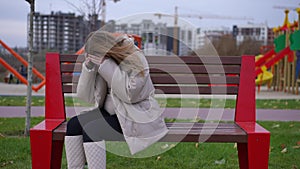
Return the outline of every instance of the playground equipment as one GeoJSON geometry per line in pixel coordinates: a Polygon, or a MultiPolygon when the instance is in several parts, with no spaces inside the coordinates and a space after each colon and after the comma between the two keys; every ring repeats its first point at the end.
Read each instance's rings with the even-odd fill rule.
{"type": "MultiPolygon", "coordinates": [[[[293,53],[288,46],[286,48],[280,51],[280,52],[276,54],[275,50],[273,49],[268,52],[263,56],[256,61],[256,76],[257,74],[256,84],[259,85],[266,84],[264,83],[268,82],[270,83],[273,77],[273,74],[267,70],[276,64],[281,60],[285,58],[285,56],[288,56],[288,58],[291,58],[293,57],[293,53]]],[[[290,60],[292,59],[288,59],[290,60]]]]}
{"type": "Polygon", "coordinates": [[[299,28],[300,16],[300,8],[297,8],[297,12],[299,17],[298,20],[291,23],[289,22],[288,17],[289,10],[285,10],[285,19],[283,25],[273,29],[275,37],[274,42],[275,48],[270,50],[263,56],[259,58],[256,62],[256,66],[257,84],[264,84],[268,79],[272,78],[272,85],[274,90],[278,91],[282,91],[291,93],[298,94],[299,85],[300,81],[299,75],[300,67],[300,60],[299,62],[300,55],[297,59],[294,51],[300,52],[300,32],[299,28]],[[270,73],[266,73],[269,68],[273,74],[273,79],[270,73]]]}
{"type": "Polygon", "coordinates": [[[258,85],[259,87],[258,89],[260,90],[260,84],[261,85],[268,84],[269,86],[272,81],[273,75],[271,72],[267,71],[267,67],[265,66],[264,65],[267,59],[268,59],[274,55],[275,53],[275,51],[273,49],[269,51],[264,55],[260,55],[255,58],[255,66],[257,71],[256,74],[257,77],[255,81],[256,85],[258,85]],[[258,70],[263,70],[259,72],[258,71],[258,70]]]}
{"type": "MultiPolygon", "coordinates": [[[[300,33],[299,27],[300,15],[300,10],[298,7],[297,11],[299,16],[299,20],[292,23],[289,22],[288,17],[289,10],[285,10],[285,19],[283,25],[277,28],[273,29],[275,36],[274,43],[274,47],[270,49],[264,55],[257,57],[256,62],[256,77],[257,75],[256,84],[259,86],[267,83],[270,89],[271,82],[275,91],[280,91],[289,92],[293,93],[298,94],[299,85],[300,81],[299,77],[300,67],[300,57],[299,55],[296,59],[295,54],[295,50],[300,56],[300,33]]],[[[268,47],[263,47],[260,51],[264,51],[268,47]]]]}
{"type": "MultiPolygon", "coordinates": [[[[0,63],[8,70],[12,73],[23,83],[27,85],[28,85],[28,83],[27,79],[22,76],[17,70],[7,63],[4,59],[0,58],[0,63]]],[[[0,39],[0,44],[9,52],[17,59],[26,67],[28,66],[28,62],[24,59],[17,53],[13,50],[1,40],[0,39]]],[[[41,83],[36,86],[32,86],[32,89],[36,92],[40,89],[45,85],[45,78],[39,71],[34,68],[32,70],[34,74],[42,80],[41,83]]]]}

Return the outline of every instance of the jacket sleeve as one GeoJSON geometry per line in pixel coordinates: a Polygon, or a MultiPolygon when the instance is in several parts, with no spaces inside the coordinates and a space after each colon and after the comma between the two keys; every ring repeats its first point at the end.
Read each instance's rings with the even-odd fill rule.
{"type": "Polygon", "coordinates": [[[125,71],[121,70],[120,66],[115,63],[116,62],[111,59],[106,59],[100,66],[98,70],[99,73],[104,79],[107,83],[107,85],[111,87],[112,91],[123,101],[127,103],[135,103],[140,101],[144,99],[141,95],[149,95],[145,93],[140,93],[143,89],[145,84],[149,78],[149,70],[147,69],[144,70],[144,76],[143,76],[139,74],[129,73],[125,71]]]}
{"type": "Polygon", "coordinates": [[[98,74],[97,75],[97,71],[93,69],[88,69],[84,63],[82,66],[82,71],[79,80],[77,90],[77,97],[89,103],[94,104],[95,104],[102,107],[107,93],[107,85],[104,79],[98,74]]]}

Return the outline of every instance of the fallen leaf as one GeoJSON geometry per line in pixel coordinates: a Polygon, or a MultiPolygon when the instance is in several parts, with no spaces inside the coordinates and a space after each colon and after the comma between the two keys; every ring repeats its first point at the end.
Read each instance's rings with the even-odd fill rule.
{"type": "Polygon", "coordinates": [[[3,138],[5,138],[5,136],[1,133],[0,132],[0,137],[3,138]]]}
{"type": "Polygon", "coordinates": [[[1,164],[1,167],[7,166],[7,165],[15,163],[12,161],[7,161],[9,162],[5,162],[1,164]]]}
{"type": "Polygon", "coordinates": [[[195,148],[198,148],[199,147],[199,143],[195,143],[195,148]]]}
{"type": "Polygon", "coordinates": [[[175,144],[171,144],[170,147],[171,148],[175,147],[175,144]]]}
{"type": "Polygon", "coordinates": [[[271,127],[274,128],[279,128],[281,126],[279,124],[275,124],[271,127]]]}
{"type": "Polygon", "coordinates": [[[161,145],[161,149],[165,149],[169,147],[169,146],[170,145],[166,144],[162,146],[161,145]]]}
{"type": "Polygon", "coordinates": [[[289,127],[294,127],[294,124],[290,124],[289,127]]]}
{"type": "Polygon", "coordinates": [[[215,163],[216,164],[221,165],[226,163],[226,160],[224,158],[220,160],[216,160],[215,163]]]}
{"type": "Polygon", "coordinates": [[[292,169],[298,169],[296,165],[294,165],[293,164],[292,169]]]}
{"type": "Polygon", "coordinates": [[[158,156],[156,159],[157,161],[161,159],[161,156],[158,156]]]}
{"type": "Polygon", "coordinates": [[[300,141],[299,142],[298,140],[297,145],[300,145],[300,141]]]}
{"type": "Polygon", "coordinates": [[[287,148],[285,148],[280,152],[283,153],[287,153],[287,148]]]}
{"type": "Polygon", "coordinates": [[[80,106],[80,103],[76,103],[78,102],[74,103],[74,106],[80,106]]]}
{"type": "Polygon", "coordinates": [[[285,144],[281,144],[281,149],[287,148],[286,147],[286,145],[285,144]]]}
{"type": "Polygon", "coordinates": [[[300,148],[300,144],[299,146],[293,146],[294,149],[299,149],[300,148]]]}

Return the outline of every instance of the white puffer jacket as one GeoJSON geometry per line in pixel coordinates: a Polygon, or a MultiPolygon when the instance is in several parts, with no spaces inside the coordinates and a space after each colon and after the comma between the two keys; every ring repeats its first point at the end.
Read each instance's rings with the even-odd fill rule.
{"type": "Polygon", "coordinates": [[[125,139],[129,147],[131,154],[134,154],[146,148],[159,140],[167,134],[168,130],[163,119],[162,114],[163,109],[160,108],[154,97],[154,88],[150,77],[148,64],[144,55],[141,51],[139,55],[144,67],[144,75],[137,74],[133,71],[129,70],[121,64],[117,65],[113,59],[106,59],[100,66],[98,70],[99,75],[93,70],[89,71],[83,69],[81,76],[89,76],[88,78],[84,77],[80,77],[77,93],[79,97],[84,98],[90,102],[95,101],[99,106],[104,105],[105,90],[101,90],[102,88],[97,88],[100,86],[105,86],[103,78],[107,84],[107,85],[110,90],[110,94],[112,98],[114,111],[117,115],[119,121],[122,128],[125,139]],[[96,88],[88,90],[86,93],[80,90],[84,90],[89,87],[84,85],[96,86],[94,87],[96,88]],[[80,83],[82,80],[91,81],[92,78],[96,78],[95,82],[80,83]],[[96,74],[94,75],[86,75],[88,74],[96,74]],[[90,96],[94,98],[87,98],[90,96]],[[95,96],[92,96],[94,92],[95,96]]]}

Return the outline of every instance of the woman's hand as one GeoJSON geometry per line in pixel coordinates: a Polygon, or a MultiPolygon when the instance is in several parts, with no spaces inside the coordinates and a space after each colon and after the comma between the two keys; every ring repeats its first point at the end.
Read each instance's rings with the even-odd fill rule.
{"type": "Polygon", "coordinates": [[[91,62],[96,65],[99,66],[102,62],[103,64],[104,59],[105,61],[106,56],[101,56],[101,57],[90,54],[87,54],[86,59],[87,60],[90,62],[91,62]]]}

